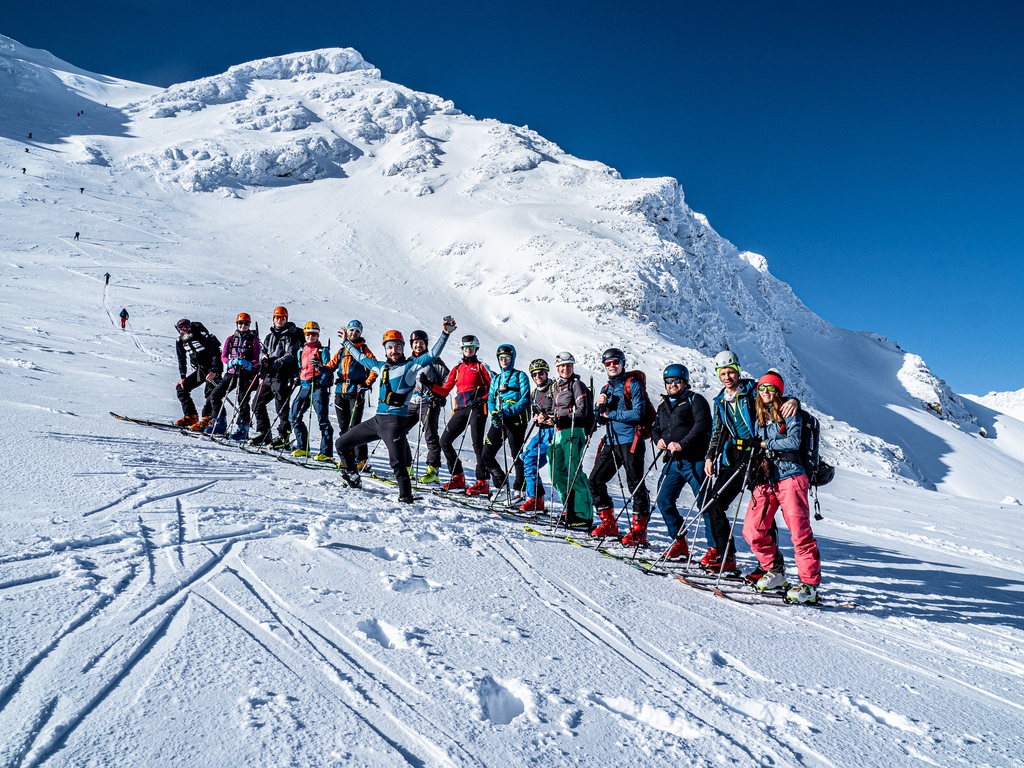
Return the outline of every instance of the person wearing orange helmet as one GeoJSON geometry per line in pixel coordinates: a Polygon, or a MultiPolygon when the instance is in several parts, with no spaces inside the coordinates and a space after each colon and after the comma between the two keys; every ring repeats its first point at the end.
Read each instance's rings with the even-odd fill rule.
{"type": "Polygon", "coordinates": [[[279,306],[274,309],[272,327],[264,339],[259,369],[260,382],[257,386],[254,408],[256,433],[250,442],[255,445],[273,444],[274,448],[283,448],[290,443],[291,422],[289,417],[291,396],[297,374],[296,353],[305,341],[302,331],[289,321],[287,307],[279,306]],[[275,405],[278,438],[274,439],[271,430],[272,426],[268,413],[268,405],[272,400],[275,405]]]}
{"type": "Polygon", "coordinates": [[[371,419],[358,425],[339,437],[335,444],[344,464],[343,478],[350,487],[359,487],[361,483],[356,463],[355,449],[375,439],[381,439],[387,448],[391,465],[399,491],[399,502],[412,504],[412,479],[409,474],[412,458],[407,437],[408,408],[406,402],[416,385],[419,372],[438,359],[450,335],[456,328],[455,320],[449,316],[444,319],[441,334],[430,351],[410,359],[405,357],[405,339],[397,329],[385,332],[382,342],[385,348],[385,361],[373,360],[345,337],[343,344],[358,362],[379,375],[379,388],[377,412],[371,419]]]}
{"type": "Polygon", "coordinates": [[[225,339],[221,355],[221,359],[225,367],[225,374],[211,394],[211,410],[215,417],[215,422],[204,431],[210,434],[224,434],[226,430],[226,415],[223,411],[224,398],[231,390],[237,390],[238,412],[237,430],[229,437],[234,440],[247,440],[250,421],[250,396],[259,365],[261,346],[257,333],[251,329],[251,316],[244,311],[236,315],[236,331],[225,339]]]}
{"type": "Polygon", "coordinates": [[[303,327],[306,343],[297,351],[296,356],[299,372],[299,387],[292,403],[290,418],[295,441],[291,456],[305,458],[311,454],[308,431],[304,421],[307,410],[311,407],[316,415],[321,433],[320,451],[312,458],[316,461],[333,461],[333,428],[329,416],[330,391],[333,384],[333,371],[328,367],[330,360],[330,351],[319,342],[320,326],[316,321],[309,321],[303,327]]]}

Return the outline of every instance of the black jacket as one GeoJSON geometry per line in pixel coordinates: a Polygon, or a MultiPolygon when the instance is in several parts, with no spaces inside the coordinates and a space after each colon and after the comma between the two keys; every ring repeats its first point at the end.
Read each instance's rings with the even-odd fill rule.
{"type": "Polygon", "coordinates": [[[188,372],[187,363],[204,375],[212,371],[220,375],[223,371],[223,364],[221,358],[221,348],[219,340],[209,332],[202,323],[193,322],[189,333],[184,336],[179,335],[176,344],[176,351],[180,377],[185,378],[188,372]]]}
{"type": "Polygon", "coordinates": [[[261,371],[264,375],[284,379],[296,377],[298,373],[297,350],[305,343],[305,335],[294,323],[288,322],[280,329],[273,326],[264,341],[262,349],[262,358],[267,362],[261,365],[261,371]]]}
{"type": "Polygon", "coordinates": [[[666,454],[666,460],[684,459],[690,461],[703,460],[710,442],[712,426],[711,410],[705,398],[688,387],[683,394],[675,398],[663,395],[652,430],[652,440],[656,445],[661,439],[667,444],[675,442],[681,446],[682,451],[670,455],[666,454]]]}

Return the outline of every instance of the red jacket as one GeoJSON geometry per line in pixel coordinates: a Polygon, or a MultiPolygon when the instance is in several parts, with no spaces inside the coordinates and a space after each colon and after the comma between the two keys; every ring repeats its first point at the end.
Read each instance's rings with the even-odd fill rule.
{"type": "Polygon", "coordinates": [[[453,367],[443,385],[433,385],[431,388],[433,392],[444,397],[448,396],[452,389],[456,389],[455,408],[466,407],[472,407],[480,403],[486,404],[487,396],[491,381],[490,373],[484,364],[474,359],[469,361],[463,360],[453,367]]]}

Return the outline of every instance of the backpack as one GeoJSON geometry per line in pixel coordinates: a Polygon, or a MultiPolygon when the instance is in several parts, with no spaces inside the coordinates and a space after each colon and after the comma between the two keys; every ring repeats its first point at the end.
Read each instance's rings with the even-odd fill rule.
{"type": "Polygon", "coordinates": [[[640,438],[649,439],[653,427],[657,419],[657,411],[646,388],[646,374],[638,369],[624,373],[626,377],[623,391],[626,408],[631,410],[632,406],[629,383],[631,379],[637,380],[642,386],[645,398],[645,407],[637,427],[637,431],[640,438]]]}
{"type": "Polygon", "coordinates": [[[789,452],[781,453],[780,457],[788,461],[799,462],[803,467],[808,478],[810,486],[817,487],[825,485],[832,481],[835,473],[834,468],[820,457],[820,421],[801,407],[798,412],[801,423],[801,443],[799,452],[789,452]]]}

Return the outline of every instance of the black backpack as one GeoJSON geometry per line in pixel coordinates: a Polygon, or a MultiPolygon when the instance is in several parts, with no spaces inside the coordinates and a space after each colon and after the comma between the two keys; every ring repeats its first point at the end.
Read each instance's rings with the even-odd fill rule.
{"type": "Polygon", "coordinates": [[[798,462],[803,466],[811,487],[816,487],[827,485],[834,477],[835,473],[834,468],[820,457],[820,421],[801,407],[798,412],[801,422],[801,443],[799,452],[780,452],[779,457],[787,461],[798,462]]]}

